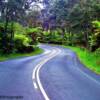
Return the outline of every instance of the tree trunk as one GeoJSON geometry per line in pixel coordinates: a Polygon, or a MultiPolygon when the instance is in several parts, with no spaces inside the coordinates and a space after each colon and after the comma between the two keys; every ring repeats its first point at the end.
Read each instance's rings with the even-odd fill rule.
{"type": "Polygon", "coordinates": [[[88,37],[89,37],[88,32],[86,32],[84,33],[85,41],[85,45],[87,49],[91,49],[89,48],[88,37]]]}
{"type": "Polygon", "coordinates": [[[12,50],[10,50],[12,53],[14,46],[14,33],[13,29],[14,25],[14,22],[12,22],[11,25],[11,34],[10,41],[11,39],[10,44],[10,49],[12,50]]]}

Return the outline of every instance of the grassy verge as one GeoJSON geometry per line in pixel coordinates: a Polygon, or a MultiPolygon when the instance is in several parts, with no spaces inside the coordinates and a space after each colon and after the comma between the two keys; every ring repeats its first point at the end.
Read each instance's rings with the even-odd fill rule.
{"type": "Polygon", "coordinates": [[[4,61],[9,59],[13,59],[19,57],[26,57],[35,55],[40,54],[44,51],[43,50],[39,48],[36,48],[34,52],[30,53],[23,53],[25,54],[19,53],[15,53],[7,55],[1,55],[0,53],[0,61],[4,61]]]}
{"type": "Polygon", "coordinates": [[[75,53],[76,51],[76,53],[78,56],[81,62],[88,68],[97,74],[99,74],[100,76],[100,55],[98,55],[94,53],[92,53],[86,50],[82,49],[78,47],[72,47],[64,46],[64,47],[72,49],[75,53]]]}

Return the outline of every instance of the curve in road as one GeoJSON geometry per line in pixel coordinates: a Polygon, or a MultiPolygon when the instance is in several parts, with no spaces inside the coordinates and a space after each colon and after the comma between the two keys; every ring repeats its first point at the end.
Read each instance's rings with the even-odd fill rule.
{"type": "MultiPolygon", "coordinates": [[[[0,62],[0,96],[5,96],[5,97],[18,96],[23,96],[23,100],[100,100],[100,76],[95,74],[89,70],[85,68],[83,64],[81,64],[75,53],[69,49],[66,49],[59,46],[44,45],[40,45],[40,47],[44,49],[45,51],[43,54],[35,56],[22,58],[13,60],[9,60],[4,62],[0,62]]],[[[3,97],[2,98],[1,100],[5,100],[4,99],[3,97]]],[[[7,99],[10,100],[11,98],[7,99]]]]}

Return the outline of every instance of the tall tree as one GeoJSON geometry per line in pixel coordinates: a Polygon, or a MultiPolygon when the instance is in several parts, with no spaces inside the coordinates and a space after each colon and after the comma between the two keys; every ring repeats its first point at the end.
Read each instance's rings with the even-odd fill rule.
{"type": "Polygon", "coordinates": [[[83,0],[85,1],[81,0],[82,1],[78,2],[79,3],[75,5],[71,10],[69,14],[68,19],[70,22],[71,30],[74,29],[72,30],[79,32],[77,33],[84,32],[84,39],[86,47],[89,48],[89,42],[88,44],[89,37],[90,32],[91,34],[91,22],[94,20],[99,19],[98,15],[99,16],[100,7],[99,8],[98,4],[100,5],[100,3],[98,3],[100,1],[96,0],[95,1],[93,0],[83,0]]]}
{"type": "Polygon", "coordinates": [[[24,24],[23,22],[25,21],[23,21],[25,14],[26,16],[26,11],[30,9],[30,7],[31,3],[35,1],[36,0],[1,0],[0,3],[0,13],[1,17],[0,17],[2,22],[4,22],[5,23],[4,28],[4,32],[2,32],[2,43],[3,49],[6,53],[7,51],[7,47],[8,49],[7,44],[8,44],[7,41],[7,37],[9,33],[11,35],[10,40],[11,40],[10,44],[11,48],[14,44],[13,43],[14,34],[13,29],[13,24],[14,26],[13,22],[15,22],[16,21],[21,23],[24,24]],[[11,24],[11,30],[12,31],[8,32],[8,26],[9,24],[7,23],[11,23],[10,26],[11,24]]]}

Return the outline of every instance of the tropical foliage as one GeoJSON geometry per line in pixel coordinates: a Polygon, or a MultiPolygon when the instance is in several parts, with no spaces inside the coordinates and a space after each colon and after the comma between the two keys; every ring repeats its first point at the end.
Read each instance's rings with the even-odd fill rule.
{"type": "Polygon", "coordinates": [[[77,45],[83,48],[86,48],[91,51],[96,51],[96,49],[100,48],[100,0],[51,0],[41,0],[43,1],[37,0],[1,0],[0,3],[0,51],[5,52],[3,53],[20,52],[29,51],[33,50],[31,45],[36,45],[39,43],[37,42],[50,43],[63,44],[67,45],[76,46],[77,45]],[[44,5],[45,6],[41,9],[38,4],[44,5]],[[6,2],[3,1],[8,1],[6,2]]]}

